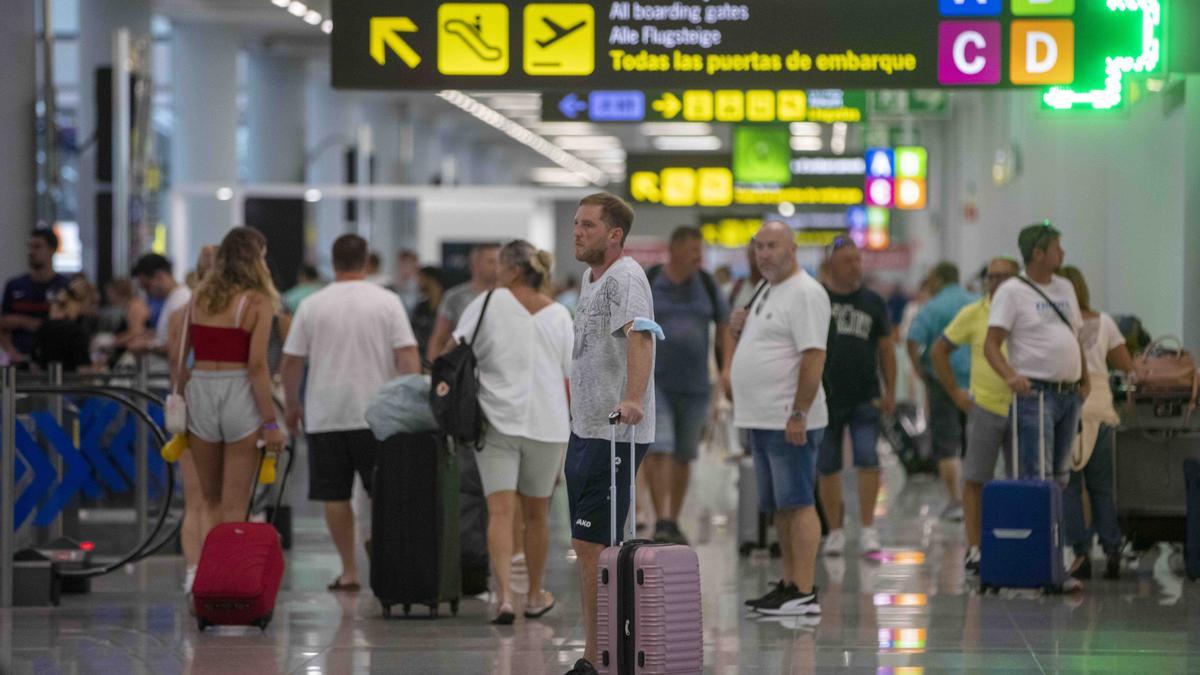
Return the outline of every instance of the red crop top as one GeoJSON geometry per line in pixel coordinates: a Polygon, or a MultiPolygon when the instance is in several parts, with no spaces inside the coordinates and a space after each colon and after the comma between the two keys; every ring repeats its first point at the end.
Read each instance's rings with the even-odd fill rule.
{"type": "Polygon", "coordinates": [[[228,363],[248,363],[250,354],[251,332],[240,328],[240,321],[245,302],[244,295],[239,303],[235,318],[235,327],[210,326],[191,323],[189,327],[191,342],[193,347],[195,360],[228,363]]]}

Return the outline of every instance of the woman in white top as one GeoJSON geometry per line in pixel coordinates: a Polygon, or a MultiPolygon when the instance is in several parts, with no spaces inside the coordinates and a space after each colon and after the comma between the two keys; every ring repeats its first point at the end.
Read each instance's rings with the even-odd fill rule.
{"type": "Polygon", "coordinates": [[[549,540],[548,519],[549,504],[561,467],[570,432],[567,384],[573,347],[573,324],[570,312],[547,294],[553,258],[526,241],[514,241],[501,248],[498,288],[475,299],[466,309],[453,334],[459,342],[469,340],[477,325],[482,325],[473,347],[478,360],[480,377],[480,404],[487,419],[487,429],[477,461],[488,506],[488,548],[497,585],[499,606],[493,624],[511,624],[515,616],[510,580],[513,545],[513,515],[519,496],[524,525],[529,588],[524,614],[531,619],[542,616],[554,606],[554,597],[541,587],[549,540]]]}
{"type": "Polygon", "coordinates": [[[1108,383],[1109,367],[1129,373],[1133,373],[1133,363],[1120,330],[1110,315],[1091,310],[1089,290],[1080,269],[1068,266],[1058,272],[1073,284],[1084,321],[1079,337],[1086,356],[1088,372],[1092,383],[1091,392],[1083,404],[1081,429],[1072,451],[1072,470],[1069,483],[1064,495],[1064,511],[1067,542],[1073,546],[1076,556],[1071,566],[1071,574],[1078,579],[1091,579],[1090,553],[1094,531],[1098,536],[1106,556],[1105,579],[1119,578],[1122,535],[1118,524],[1114,493],[1114,450],[1113,435],[1119,420],[1108,383]],[[1090,500],[1092,519],[1090,528],[1084,521],[1082,491],[1086,488],[1090,500]]]}

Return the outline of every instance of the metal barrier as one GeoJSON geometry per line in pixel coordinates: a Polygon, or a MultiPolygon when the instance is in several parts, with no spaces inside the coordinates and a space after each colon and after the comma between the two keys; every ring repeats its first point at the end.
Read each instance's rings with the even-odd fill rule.
{"type": "MultiPolygon", "coordinates": [[[[40,525],[49,527],[50,536],[62,535],[62,514],[52,506],[64,504],[91,481],[92,466],[61,431],[64,395],[82,395],[107,399],[132,414],[142,424],[134,424],[133,468],[134,484],[139,547],[112,566],[87,570],[85,574],[102,573],[149,555],[165,544],[174,533],[156,543],[153,539],[161,533],[166,522],[175,485],[174,475],[169,466],[165,469],[164,504],[152,528],[149,522],[151,456],[157,459],[145,442],[145,430],[150,429],[159,448],[167,442],[167,436],[153,416],[151,406],[157,406],[160,416],[163,399],[141,388],[112,384],[118,381],[129,382],[129,376],[65,376],[53,363],[41,385],[36,378],[18,377],[15,367],[3,367],[0,382],[0,546],[0,607],[11,607],[13,599],[13,558],[18,530],[32,511],[34,502],[42,501],[49,515],[41,518],[40,525]],[[17,456],[19,441],[33,442],[17,417],[17,395],[51,395],[51,411],[34,413],[33,417],[59,433],[53,463],[37,452],[27,454],[26,463],[35,475],[21,505],[22,518],[18,519],[17,456]],[[39,490],[48,490],[56,477],[61,478],[53,499],[41,500],[39,490]],[[79,383],[63,384],[68,379],[79,383]]],[[[146,386],[151,380],[143,363],[133,383],[146,386]]]]}

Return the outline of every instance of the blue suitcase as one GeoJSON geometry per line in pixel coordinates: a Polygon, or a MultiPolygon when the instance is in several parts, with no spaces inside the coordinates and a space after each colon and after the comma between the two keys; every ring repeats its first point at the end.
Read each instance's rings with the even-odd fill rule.
{"type": "Polygon", "coordinates": [[[1193,581],[1200,579],[1200,459],[1194,458],[1186,458],[1183,463],[1183,469],[1185,481],[1187,512],[1186,521],[1187,525],[1185,549],[1185,565],[1187,577],[1193,581]]]}
{"type": "MultiPolygon", "coordinates": [[[[982,592],[1004,588],[1035,588],[1054,593],[1061,592],[1066,575],[1063,557],[1062,508],[1062,491],[1054,480],[1045,480],[1045,452],[1044,435],[1040,435],[1039,450],[1040,480],[1024,479],[992,481],[983,490],[980,578],[982,592]]],[[[1015,396],[1012,407],[1013,432],[1012,436],[1013,460],[1011,467],[1019,467],[1017,418],[1015,396]]],[[[1019,477],[1019,469],[1014,470],[1019,477]]]]}

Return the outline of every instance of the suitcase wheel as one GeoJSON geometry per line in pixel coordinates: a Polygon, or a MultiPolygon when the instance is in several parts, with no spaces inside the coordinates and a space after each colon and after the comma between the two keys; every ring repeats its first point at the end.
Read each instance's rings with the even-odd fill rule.
{"type": "Polygon", "coordinates": [[[436,603],[432,605],[429,605],[430,612],[429,616],[431,619],[435,619],[439,618],[439,607],[436,603]]]}
{"type": "Polygon", "coordinates": [[[781,551],[780,544],[777,542],[771,544],[769,552],[772,559],[777,559],[781,558],[781,551]]]}
{"type": "Polygon", "coordinates": [[[980,585],[979,590],[981,595],[986,595],[998,592],[998,588],[993,586],[987,585],[980,585]]]}
{"type": "Polygon", "coordinates": [[[1048,585],[1043,588],[1043,593],[1047,595],[1059,595],[1063,594],[1063,585],[1048,585]]]}
{"type": "Polygon", "coordinates": [[[391,605],[381,603],[382,607],[382,614],[384,619],[390,619],[392,615],[391,610],[391,605]]]}
{"type": "Polygon", "coordinates": [[[409,616],[410,614],[411,609],[411,605],[408,603],[404,603],[402,606],[403,612],[405,617],[409,616]]]}
{"type": "Polygon", "coordinates": [[[451,615],[455,618],[458,614],[459,608],[459,600],[455,600],[450,602],[451,615]]]}
{"type": "Polygon", "coordinates": [[[202,618],[197,618],[197,627],[200,632],[206,631],[204,630],[211,625],[209,622],[202,618]]]}
{"type": "Polygon", "coordinates": [[[255,622],[254,625],[258,627],[261,631],[265,632],[273,617],[273,614],[268,614],[255,622]]]}

